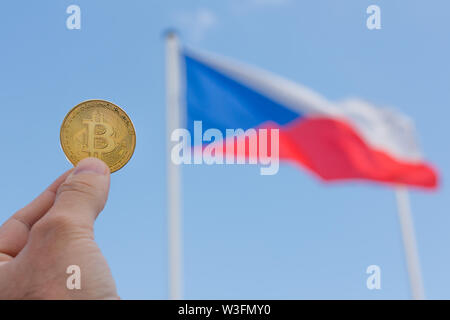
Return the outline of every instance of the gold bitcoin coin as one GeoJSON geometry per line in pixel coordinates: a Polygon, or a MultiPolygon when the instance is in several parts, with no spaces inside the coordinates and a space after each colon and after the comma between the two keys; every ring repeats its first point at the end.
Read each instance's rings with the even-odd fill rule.
{"type": "Polygon", "coordinates": [[[88,100],[77,105],[67,114],[62,124],[60,132],[60,140],[62,148],[68,159],[75,166],[81,160],[88,157],[95,157],[104,161],[109,167],[111,172],[115,172],[121,168],[129,161],[133,154],[136,142],[136,137],[134,127],[129,117],[121,108],[110,102],[102,100],[88,100]]]}

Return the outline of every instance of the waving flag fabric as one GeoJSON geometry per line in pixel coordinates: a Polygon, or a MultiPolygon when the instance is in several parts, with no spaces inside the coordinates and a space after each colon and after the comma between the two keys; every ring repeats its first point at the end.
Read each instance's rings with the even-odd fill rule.
{"type": "Polygon", "coordinates": [[[224,131],[228,128],[250,128],[275,127],[279,128],[280,148],[280,159],[297,163],[316,174],[324,180],[362,179],[388,183],[433,188],[437,187],[437,174],[432,167],[422,159],[415,137],[413,124],[408,118],[390,109],[378,108],[362,100],[352,99],[340,102],[331,102],[309,89],[265,71],[207,54],[185,50],[182,54],[185,67],[185,81],[187,117],[187,128],[192,131],[194,121],[202,120],[203,129],[216,128],[224,131]]]}

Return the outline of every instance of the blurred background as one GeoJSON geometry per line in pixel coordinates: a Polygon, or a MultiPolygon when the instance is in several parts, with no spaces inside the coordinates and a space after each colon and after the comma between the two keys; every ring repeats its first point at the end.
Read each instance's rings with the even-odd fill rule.
{"type": "MultiPolygon", "coordinates": [[[[377,104],[392,106],[414,119],[425,158],[436,166],[440,173],[440,187],[436,192],[412,190],[411,201],[426,296],[433,299],[449,299],[450,274],[449,191],[446,181],[450,172],[450,152],[447,145],[450,95],[450,41],[450,3],[446,1],[386,0],[332,1],[266,0],[190,1],[91,1],[83,0],[39,1],[9,0],[0,4],[0,96],[2,143],[0,162],[1,223],[36,196],[61,173],[71,167],[60,147],[59,128],[66,113],[79,102],[96,98],[109,100],[124,108],[134,122],[137,134],[136,152],[128,165],[113,175],[109,202],[96,223],[96,238],[111,267],[122,299],[164,299],[168,297],[166,197],[164,31],[168,28],[177,28],[182,44],[210,51],[261,67],[307,86],[333,101],[356,95],[377,104]],[[366,8],[373,3],[381,7],[381,30],[368,30],[366,8]],[[67,7],[72,4],[81,7],[81,30],[66,29],[67,7]]],[[[183,255],[184,299],[406,299],[410,297],[408,279],[393,190],[385,186],[359,182],[325,184],[306,172],[288,164],[282,164],[276,176],[261,176],[257,166],[183,166],[183,255]],[[373,264],[381,267],[381,290],[368,290],[366,268],[373,264]]]]}

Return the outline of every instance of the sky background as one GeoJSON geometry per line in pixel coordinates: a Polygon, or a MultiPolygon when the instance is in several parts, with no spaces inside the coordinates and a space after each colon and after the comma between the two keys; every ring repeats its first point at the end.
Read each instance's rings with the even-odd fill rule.
{"type": "MultiPolygon", "coordinates": [[[[108,261],[123,299],[167,299],[167,255],[164,51],[163,31],[170,27],[178,28],[183,43],[261,67],[307,86],[332,100],[356,96],[380,105],[392,106],[414,119],[425,158],[438,167],[442,184],[437,192],[412,190],[411,199],[426,296],[435,299],[450,299],[450,217],[449,213],[450,191],[447,184],[450,172],[448,137],[450,66],[450,2],[442,0],[429,1],[399,0],[317,1],[269,0],[189,1],[120,1],[78,0],[40,1],[8,0],[0,3],[0,96],[2,144],[0,162],[0,222],[33,199],[60,174],[71,167],[60,147],[59,132],[63,118],[72,107],[84,100],[97,98],[111,101],[123,108],[134,122],[138,138],[135,154],[126,167],[113,174],[109,201],[96,223],[96,239],[108,261]],[[380,5],[382,29],[371,31],[366,28],[366,8],[372,4],[380,5]],[[66,9],[71,3],[81,6],[81,30],[68,30],[66,9]]],[[[284,164],[275,176],[260,176],[257,166],[183,166],[183,197],[184,297],[189,299],[408,299],[410,294],[394,192],[386,186],[359,182],[325,184],[298,167],[284,164]],[[381,290],[368,290],[366,268],[373,264],[381,267],[381,290]]]]}

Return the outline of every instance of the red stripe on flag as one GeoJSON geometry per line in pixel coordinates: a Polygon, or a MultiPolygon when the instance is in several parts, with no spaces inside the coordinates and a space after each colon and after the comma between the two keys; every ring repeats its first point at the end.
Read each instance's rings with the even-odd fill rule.
{"type": "Polygon", "coordinates": [[[382,150],[378,150],[368,145],[352,127],[343,121],[327,118],[303,118],[284,127],[280,128],[280,158],[297,162],[305,166],[325,180],[360,179],[373,180],[383,182],[431,188],[437,188],[438,180],[436,170],[428,164],[423,162],[418,163],[400,160],[382,150]]]}

